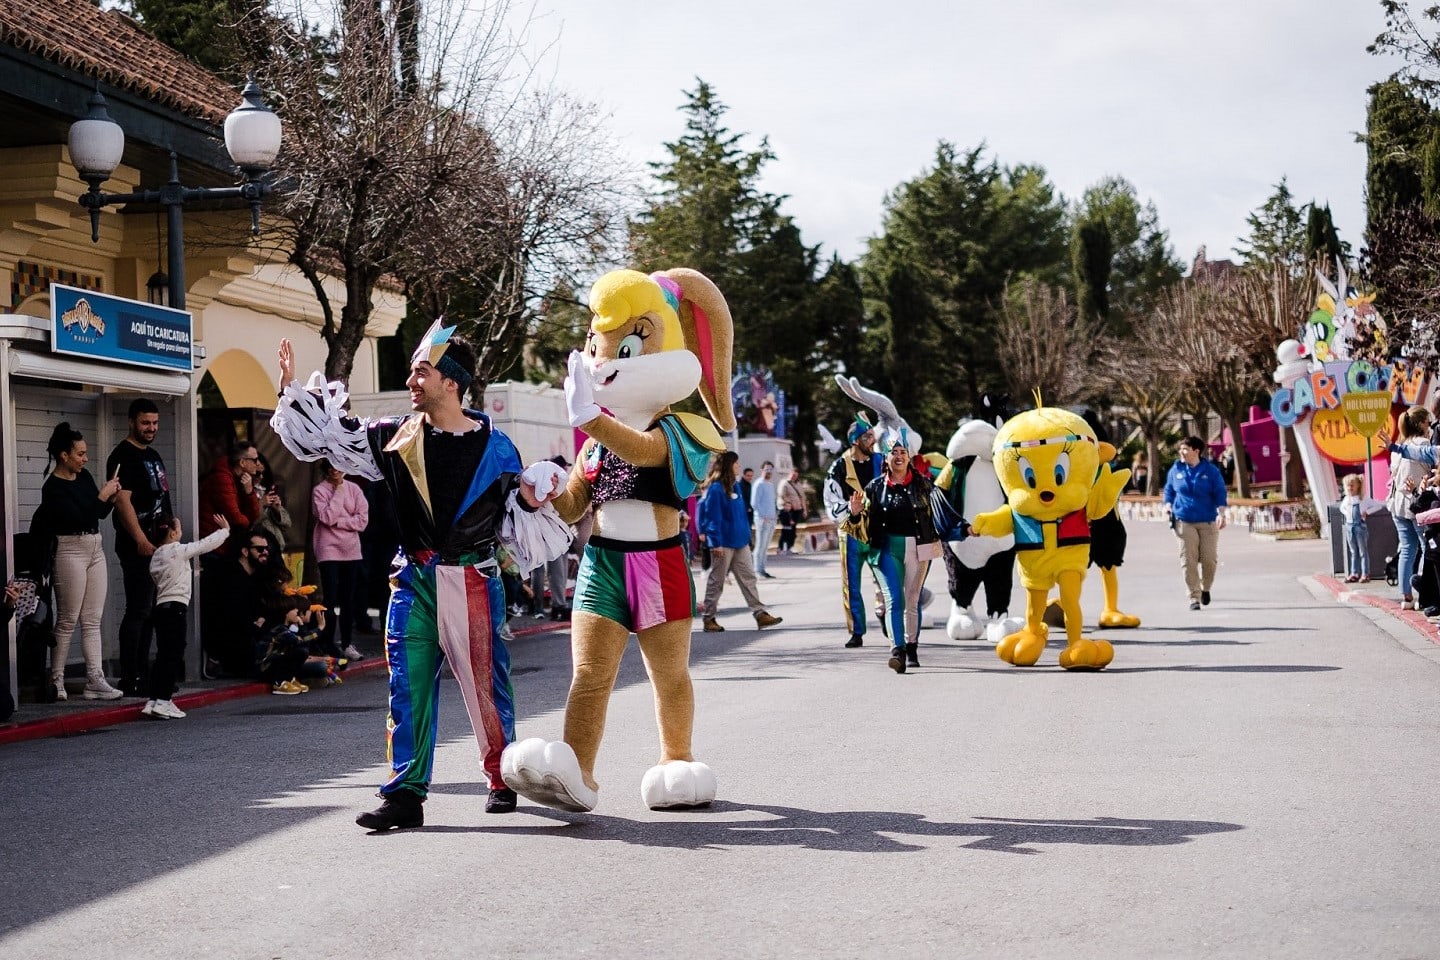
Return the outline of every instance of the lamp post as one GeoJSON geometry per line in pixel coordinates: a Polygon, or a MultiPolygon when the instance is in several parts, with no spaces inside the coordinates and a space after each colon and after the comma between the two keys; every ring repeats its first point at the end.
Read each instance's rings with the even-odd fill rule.
{"type": "Polygon", "coordinates": [[[170,180],[160,189],[139,191],[121,195],[103,193],[100,186],[118,167],[124,151],[124,130],[109,117],[104,99],[98,88],[89,100],[89,113],[70,127],[68,141],[73,165],[90,187],[78,200],[90,213],[93,242],[98,242],[100,209],[111,204],[158,203],[166,207],[169,307],[185,309],[183,206],[190,201],[244,199],[251,205],[252,234],[258,234],[261,202],[274,188],[264,177],[281,146],[281,121],[263,102],[261,89],[251,76],[242,91],[242,103],[225,118],[224,134],[227,151],[244,176],[242,184],[228,187],[186,187],[179,182],[178,159],[173,150],[169,155],[170,180]]]}

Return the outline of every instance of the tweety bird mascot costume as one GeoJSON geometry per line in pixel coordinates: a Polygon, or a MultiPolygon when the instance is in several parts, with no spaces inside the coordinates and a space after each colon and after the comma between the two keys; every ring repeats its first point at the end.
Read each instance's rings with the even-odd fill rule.
{"type": "Polygon", "coordinates": [[[1048,639],[1043,617],[1050,588],[1058,587],[1068,643],[1058,660],[1062,668],[1100,670],[1113,660],[1113,648],[1107,641],[1083,639],[1080,594],[1089,559],[1090,522],[1112,511],[1131,471],[1112,471],[1109,465],[1116,453],[1112,445],[1100,442],[1084,418],[1067,410],[1040,406],[1009,419],[997,433],[992,448],[994,465],[1007,499],[1006,505],[973,518],[973,532],[994,538],[1014,534],[1021,583],[1027,592],[1026,621],[1019,631],[1006,635],[996,647],[1000,659],[1017,666],[1032,666],[1039,660],[1048,639]]]}
{"type": "Polygon", "coordinates": [[[613,271],[594,283],[589,302],[593,315],[583,352],[571,353],[566,389],[569,421],[588,435],[564,491],[553,502],[561,517],[572,523],[593,505],[594,527],[579,568],[573,607],[572,636],[573,676],[565,713],[563,742],[531,738],[506,748],[501,774],[512,789],[536,802],[566,810],[589,811],[598,803],[598,785],[593,774],[613,686],[630,633],[635,633],[652,683],[661,744],[660,762],[642,777],[641,797],[650,808],[703,806],[714,800],[717,782],[711,769],[691,756],[694,698],[688,666],[694,602],[693,582],[682,545],[679,520],[686,498],[696,489],[712,456],[725,449],[719,432],[736,426],[729,391],[733,325],[727,303],[712,281],[694,270],[679,268],[649,275],[631,270],[613,271]],[[669,409],[698,389],[711,418],[669,409]]]}

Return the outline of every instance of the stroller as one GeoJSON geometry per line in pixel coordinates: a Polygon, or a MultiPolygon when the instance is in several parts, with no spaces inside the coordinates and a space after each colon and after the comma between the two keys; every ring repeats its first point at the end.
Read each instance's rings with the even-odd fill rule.
{"type": "MultiPolygon", "coordinates": [[[[1440,523],[1429,523],[1419,526],[1421,550],[1410,586],[1414,592],[1417,609],[1429,611],[1440,607],[1440,523]]],[[[1432,489],[1426,489],[1413,498],[1412,509],[1417,515],[1440,506],[1440,495],[1432,489]]],[[[1398,580],[1398,570],[1392,579],[1390,560],[1387,556],[1386,573],[1387,584],[1398,580]]]]}

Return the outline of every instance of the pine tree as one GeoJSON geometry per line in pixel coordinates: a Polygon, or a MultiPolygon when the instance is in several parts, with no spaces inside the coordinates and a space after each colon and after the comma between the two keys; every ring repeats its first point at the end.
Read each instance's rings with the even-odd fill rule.
{"type": "Polygon", "coordinates": [[[821,394],[828,364],[820,350],[822,340],[821,315],[813,308],[819,248],[804,245],[798,226],[780,209],[784,198],[762,190],[758,184],[765,165],[775,158],[763,137],[757,150],[743,148],[744,134],[731,132],[723,122],[727,109],[710,85],[701,80],[694,91],[685,91],[685,134],[667,145],[668,161],[650,164],[662,189],[649,206],[630,225],[630,244],[636,268],[648,271],[680,266],[696,268],[715,282],[727,299],[735,322],[735,360],[769,368],[797,416],[795,457],[806,464],[814,431],[816,398],[821,394]]]}
{"type": "Polygon", "coordinates": [[[1349,245],[1342,242],[1334,225],[1329,205],[1321,207],[1312,203],[1309,208],[1304,249],[1307,261],[1312,262],[1321,257],[1327,264],[1333,263],[1336,257],[1348,259],[1350,252],[1349,245]]]}
{"type": "Polygon", "coordinates": [[[258,69],[264,66],[264,49],[246,40],[253,35],[241,26],[268,12],[269,0],[125,0],[123,9],[150,34],[212,72],[236,80],[242,79],[247,69],[258,69]]]}
{"type": "Polygon", "coordinates": [[[1072,246],[1072,267],[1077,309],[1080,316],[1108,325],[1110,318],[1109,296],[1108,292],[1114,249],[1110,231],[1104,220],[1086,220],[1076,224],[1072,246]]]}
{"type": "Polygon", "coordinates": [[[1387,214],[1400,208],[1423,202],[1425,198],[1424,153],[1434,137],[1437,126],[1435,111],[1402,81],[1392,79],[1371,86],[1364,140],[1367,147],[1366,191],[1367,237],[1387,214]]]}
{"type": "Polygon", "coordinates": [[[1262,206],[1247,216],[1250,231],[1246,239],[1235,250],[1246,266],[1265,266],[1276,261],[1282,262],[1293,275],[1308,269],[1305,251],[1305,212],[1295,206],[1286,178],[1282,177],[1262,206]]]}
{"type": "MultiPolygon", "coordinates": [[[[900,412],[928,436],[948,435],[958,411],[974,408],[983,392],[1004,390],[1005,378],[994,362],[998,314],[1007,278],[1029,274],[1049,284],[1063,284],[1069,273],[1069,225],[1064,201],[1040,167],[1022,164],[1008,169],[984,157],[984,145],[962,153],[942,140],[931,167],[887,195],[881,236],[872,239],[863,261],[862,277],[869,298],[880,306],[896,293],[895,276],[911,278],[916,287],[904,295],[916,304],[916,321],[929,327],[902,332],[901,338],[915,336],[933,347],[911,356],[905,374],[924,407],[900,412]]],[[[893,346],[895,318],[876,311],[890,325],[893,346]]]]}

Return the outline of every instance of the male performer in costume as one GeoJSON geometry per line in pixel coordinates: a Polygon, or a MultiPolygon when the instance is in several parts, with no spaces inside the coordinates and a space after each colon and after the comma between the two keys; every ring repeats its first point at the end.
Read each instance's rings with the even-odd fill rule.
{"type": "MultiPolygon", "coordinates": [[[[859,414],[847,433],[848,448],[828,469],[823,494],[824,504],[829,517],[838,524],[848,517],[850,496],[855,492],[863,492],[865,487],[880,470],[882,458],[875,450],[875,435],[863,414],[859,414]]],[[[851,649],[862,646],[866,623],[860,580],[862,566],[873,562],[870,547],[839,530],[838,536],[842,570],[842,595],[849,637],[844,646],[851,649]]]]}
{"type": "Polygon", "coordinates": [[[386,621],[386,645],[390,674],[388,744],[392,775],[380,788],[381,807],[356,817],[358,825],[376,831],[420,826],[434,759],[440,666],[449,660],[476,735],[490,789],[485,811],[500,814],[514,810],[517,796],[500,779],[502,749],[515,738],[508,651],[498,635],[507,613],[496,551],[508,551],[525,571],[561,553],[569,542],[569,530],[548,503],[564,481],[564,470],[544,461],[523,472],[514,444],[480,412],[463,408],[462,400],[476,370],[473,346],[436,321],[416,348],[407,381],[413,414],[366,422],[346,415],[344,388],[315,374],[304,388],[295,381],[293,345],[283,339],[279,351],[281,400],[270,423],[285,445],[300,460],[326,459],[343,472],[386,483],[393,499],[402,542],[392,570],[393,589],[386,621]]]}

